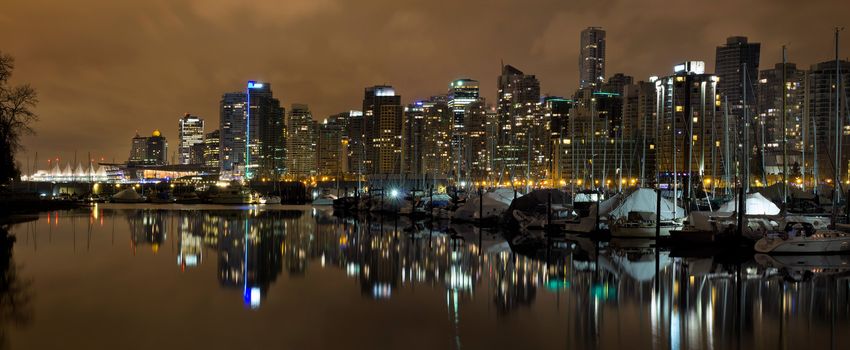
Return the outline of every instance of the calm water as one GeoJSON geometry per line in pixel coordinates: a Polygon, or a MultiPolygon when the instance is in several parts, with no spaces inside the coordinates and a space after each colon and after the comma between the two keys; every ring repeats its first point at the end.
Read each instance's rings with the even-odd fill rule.
{"type": "Polygon", "coordinates": [[[850,349],[850,286],[845,270],[850,258],[838,256],[812,259],[755,257],[729,258],[726,262],[710,258],[681,258],[636,241],[597,243],[577,237],[530,256],[513,253],[502,237],[470,226],[429,227],[402,219],[342,219],[308,207],[277,207],[273,210],[203,206],[135,206],[101,205],[89,211],[43,213],[37,221],[10,227],[17,240],[0,263],[0,339],[2,346],[15,349],[198,348],[210,349],[323,348],[400,349],[624,349],[754,349],[850,349]],[[787,267],[797,263],[813,265],[808,267],[787,267]]]}

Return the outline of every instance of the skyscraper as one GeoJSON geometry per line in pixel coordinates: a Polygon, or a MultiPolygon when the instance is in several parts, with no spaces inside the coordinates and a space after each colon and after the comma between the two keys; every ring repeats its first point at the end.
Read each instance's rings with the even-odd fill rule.
{"type": "Polygon", "coordinates": [[[348,168],[350,172],[359,176],[369,174],[366,167],[366,140],[364,118],[362,111],[351,110],[348,115],[347,126],[345,132],[349,140],[348,147],[348,168]]]}
{"type": "Polygon", "coordinates": [[[787,163],[790,171],[794,164],[802,167],[802,132],[804,128],[803,124],[805,72],[798,69],[794,63],[785,63],[784,68],[785,79],[783,83],[783,63],[777,63],[774,68],[761,71],[757,91],[757,104],[758,116],[757,125],[760,129],[758,140],[764,150],[766,173],[773,175],[781,174],[783,170],[783,151],[782,94],[786,94],[785,104],[786,108],[785,121],[788,159],[787,163]]]}
{"type": "Polygon", "coordinates": [[[605,42],[606,32],[599,27],[589,27],[581,32],[579,66],[580,75],[579,88],[597,87],[604,82],[605,74],[605,42]]]}
{"type": "Polygon", "coordinates": [[[451,165],[451,137],[453,126],[453,113],[448,106],[447,96],[441,95],[430,98],[415,104],[421,103],[421,111],[411,110],[412,115],[421,112],[423,119],[422,144],[420,150],[414,152],[414,156],[420,164],[413,167],[421,166],[421,171],[415,175],[422,175],[428,179],[440,178],[445,179],[452,172],[451,165]]]}
{"type": "Polygon", "coordinates": [[[401,96],[396,94],[392,86],[380,85],[365,88],[363,105],[366,158],[363,163],[364,170],[375,174],[400,174],[403,157],[401,144],[403,120],[403,108],[401,104],[401,96]]]}
{"type": "Polygon", "coordinates": [[[625,86],[623,90],[623,134],[626,139],[632,141],[634,146],[627,154],[627,162],[624,170],[627,178],[636,180],[635,184],[643,186],[655,180],[655,154],[654,139],[656,124],[655,110],[656,106],[656,95],[655,82],[658,77],[650,77],[649,81],[641,81],[625,86]]]}
{"type": "Polygon", "coordinates": [[[620,149],[620,133],[622,125],[623,100],[619,93],[600,90],[600,87],[589,87],[583,89],[579,89],[574,98],[575,102],[570,115],[569,132],[571,136],[569,150],[574,154],[569,158],[573,171],[564,175],[577,185],[590,189],[614,186],[619,179],[618,172],[621,158],[620,149]]]}
{"type": "MultiPolygon", "coordinates": [[[[835,139],[836,131],[835,119],[836,115],[836,62],[832,60],[812,65],[806,78],[805,95],[805,106],[806,110],[804,124],[806,129],[804,133],[806,153],[807,173],[817,174],[818,183],[825,181],[831,182],[834,174],[835,139]]],[[[842,59],[839,63],[843,92],[842,97],[838,104],[843,110],[847,105],[845,100],[850,92],[850,84],[845,83],[850,80],[850,62],[842,59]]],[[[840,164],[843,168],[848,166],[848,159],[850,159],[850,137],[846,128],[841,132],[842,138],[841,159],[840,164]]],[[[847,172],[839,173],[844,176],[841,181],[846,181],[847,172]]]]}
{"type": "Polygon", "coordinates": [[[479,100],[479,81],[464,78],[453,81],[449,84],[448,93],[448,102],[453,114],[452,144],[453,154],[454,172],[456,180],[461,178],[468,164],[464,162],[467,158],[463,155],[467,152],[463,149],[466,144],[464,141],[467,131],[465,128],[465,117],[467,113],[467,106],[479,100]]]}
{"type": "Polygon", "coordinates": [[[492,108],[486,105],[483,99],[480,99],[467,105],[465,109],[464,129],[466,134],[464,140],[462,150],[462,160],[464,165],[461,177],[474,181],[479,181],[488,179],[490,170],[490,159],[491,155],[488,151],[488,137],[495,136],[487,134],[487,128],[488,114],[492,108]]]}
{"type": "Polygon", "coordinates": [[[752,111],[756,103],[754,97],[757,84],[760,53],[760,43],[749,43],[747,37],[734,36],[728,38],[725,45],[716,47],[716,61],[715,73],[720,79],[717,85],[718,91],[728,99],[731,113],[739,117],[743,117],[744,97],[743,90],[746,86],[747,93],[745,98],[752,111]],[[742,66],[746,66],[747,74],[747,83],[742,86],[743,72],[742,66]]]}
{"type": "Polygon", "coordinates": [[[673,75],[660,78],[655,82],[657,99],[656,110],[660,125],[656,130],[657,148],[657,171],[662,174],[662,181],[669,184],[677,183],[686,197],[694,193],[693,189],[702,188],[705,179],[710,179],[714,184],[721,178],[729,182],[731,178],[731,168],[728,162],[730,151],[725,145],[730,145],[726,138],[729,132],[728,121],[724,121],[722,115],[717,114],[717,76],[705,72],[705,66],[703,61],[689,61],[675,66],[673,75]]]}
{"type": "Polygon", "coordinates": [[[205,166],[211,168],[220,169],[220,131],[217,129],[205,135],[203,152],[203,158],[205,166]]]}
{"type": "Polygon", "coordinates": [[[574,105],[574,101],[555,96],[547,96],[543,98],[543,108],[545,119],[548,120],[550,136],[549,139],[549,169],[551,176],[554,185],[558,185],[566,172],[572,169],[568,156],[571,156],[570,147],[571,142],[567,143],[571,136],[568,126],[570,121],[570,112],[574,105]]]}
{"type": "Polygon", "coordinates": [[[349,142],[346,132],[350,112],[346,112],[333,115],[327,118],[318,126],[317,141],[317,153],[318,171],[319,175],[328,176],[332,178],[342,178],[345,174],[349,173],[348,166],[348,146],[349,142]]]}
{"type": "Polygon", "coordinates": [[[179,119],[178,131],[179,145],[178,149],[179,155],[179,164],[198,164],[202,163],[203,155],[193,151],[195,145],[204,143],[204,121],[202,118],[186,113],[183,117],[179,119]]]}
{"type": "Polygon", "coordinates": [[[425,110],[423,101],[416,101],[405,107],[402,144],[404,160],[403,161],[403,172],[412,176],[418,179],[423,173],[423,166],[424,162],[423,151],[425,139],[425,132],[435,132],[427,129],[425,110]]]}
{"type": "Polygon", "coordinates": [[[249,81],[244,92],[225,93],[220,104],[220,124],[221,140],[220,153],[221,159],[220,163],[222,172],[227,172],[234,176],[252,178],[259,176],[276,178],[284,171],[285,146],[283,110],[279,101],[273,97],[270,84],[249,81]]]}
{"type": "Polygon", "coordinates": [[[606,83],[601,84],[601,90],[608,92],[613,92],[618,94],[622,96],[624,92],[624,88],[629,85],[633,84],[634,80],[633,76],[626,75],[622,73],[617,73],[607,79],[606,83]]]}
{"type": "Polygon", "coordinates": [[[534,75],[527,75],[513,66],[505,65],[497,81],[498,85],[498,98],[497,111],[499,115],[499,138],[496,157],[494,164],[495,169],[499,174],[516,178],[524,179],[528,177],[534,178],[542,166],[545,170],[545,163],[535,162],[541,153],[545,154],[546,150],[533,146],[541,141],[538,137],[546,138],[543,142],[548,142],[548,136],[539,130],[543,126],[540,104],[540,84],[534,75]]]}
{"type": "Polygon", "coordinates": [[[316,123],[313,119],[308,107],[306,104],[292,104],[290,111],[287,117],[286,129],[287,133],[286,139],[287,151],[286,165],[288,174],[297,179],[301,179],[317,175],[317,160],[316,123]]]}

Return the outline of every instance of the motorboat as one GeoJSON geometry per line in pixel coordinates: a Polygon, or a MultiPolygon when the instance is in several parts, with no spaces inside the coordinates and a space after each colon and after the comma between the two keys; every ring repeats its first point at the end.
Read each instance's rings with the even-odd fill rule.
{"type": "Polygon", "coordinates": [[[179,193],[174,197],[176,197],[175,202],[181,204],[198,204],[202,202],[201,198],[200,198],[196,192],[192,191],[193,192],[187,192],[179,193]]]}
{"type": "Polygon", "coordinates": [[[122,190],[115,194],[111,197],[111,201],[115,203],[142,203],[146,201],[146,197],[142,196],[132,188],[128,188],[123,190],[122,190]]]}
{"type": "Polygon", "coordinates": [[[767,234],[762,238],[757,241],[754,247],[757,252],[769,254],[818,254],[841,253],[850,253],[850,233],[831,229],[814,230],[810,225],[806,225],[799,223],[788,223],[784,232],[775,232],[767,234]]]}
{"type": "Polygon", "coordinates": [[[258,200],[259,204],[280,204],[281,202],[281,197],[274,195],[262,195],[264,196],[260,196],[258,200]]]}
{"type": "Polygon", "coordinates": [[[348,196],[346,197],[342,197],[337,199],[333,201],[333,208],[337,210],[349,210],[356,209],[357,201],[358,201],[357,197],[348,196]]]}
{"type": "Polygon", "coordinates": [[[229,187],[220,188],[216,191],[210,194],[208,197],[209,202],[215,204],[249,204],[253,203],[253,195],[249,189],[239,186],[227,186],[229,187]]]}
{"type": "Polygon", "coordinates": [[[338,199],[337,196],[335,196],[331,194],[323,194],[314,199],[311,205],[316,206],[330,206],[334,204],[334,201],[338,199]]]}

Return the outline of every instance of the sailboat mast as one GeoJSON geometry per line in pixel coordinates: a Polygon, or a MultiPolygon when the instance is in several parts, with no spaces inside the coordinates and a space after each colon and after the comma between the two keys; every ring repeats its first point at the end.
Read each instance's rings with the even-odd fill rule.
{"type": "Polygon", "coordinates": [[[844,29],[836,26],[834,35],[835,39],[835,150],[833,174],[833,190],[834,192],[832,202],[833,225],[837,217],[841,193],[840,189],[841,153],[841,134],[842,124],[840,108],[840,94],[841,84],[840,80],[841,72],[840,74],[839,47],[839,32],[844,29]]]}
{"type": "Polygon", "coordinates": [[[742,164],[744,164],[742,174],[744,193],[749,193],[750,190],[749,185],[749,175],[750,169],[749,162],[750,150],[749,138],[751,123],[747,101],[747,93],[746,89],[747,75],[747,70],[746,63],[742,63],[742,90],[744,121],[745,125],[743,129],[744,136],[742,164]]]}
{"type": "Polygon", "coordinates": [[[595,98],[591,92],[591,113],[590,120],[590,140],[591,148],[589,158],[590,156],[590,188],[593,189],[595,185],[595,123],[596,115],[595,108],[596,102],[595,98]]]}
{"type": "Polygon", "coordinates": [[[723,147],[724,169],[724,177],[726,192],[726,194],[729,194],[731,189],[732,184],[731,167],[732,161],[730,153],[729,142],[730,127],[729,122],[729,118],[728,97],[724,95],[724,114],[723,129],[725,132],[723,133],[724,143],[723,141],[724,149],[723,147]]]}
{"type": "Polygon", "coordinates": [[[646,149],[647,119],[645,111],[642,110],[641,113],[643,121],[642,126],[641,140],[642,142],[641,147],[642,151],[641,160],[640,178],[641,184],[640,182],[640,187],[646,187],[645,181],[646,159],[646,149]]]}
{"type": "Polygon", "coordinates": [[[676,110],[677,104],[675,92],[676,87],[675,78],[673,78],[671,93],[671,122],[672,126],[671,131],[671,145],[672,159],[673,181],[673,214],[675,219],[676,210],[675,209],[678,205],[678,185],[677,162],[677,156],[676,123],[676,110]]]}
{"type": "Polygon", "coordinates": [[[787,135],[788,131],[787,126],[787,79],[787,52],[786,47],[784,44],[782,47],[782,108],[781,112],[782,124],[782,144],[783,154],[782,158],[783,168],[782,174],[783,190],[783,195],[782,202],[783,204],[787,203],[788,191],[788,177],[787,154],[787,135]]]}

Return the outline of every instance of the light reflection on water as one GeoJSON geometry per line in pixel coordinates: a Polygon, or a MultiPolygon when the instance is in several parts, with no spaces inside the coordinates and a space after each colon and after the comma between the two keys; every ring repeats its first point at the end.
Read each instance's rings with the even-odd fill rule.
{"type": "Polygon", "coordinates": [[[37,221],[13,226],[10,231],[18,238],[5,275],[33,282],[22,293],[30,297],[31,321],[24,324],[0,318],[0,337],[14,348],[180,347],[182,338],[188,347],[221,347],[284,343],[294,347],[415,348],[650,348],[657,349],[798,348],[847,348],[850,344],[848,257],[748,257],[709,258],[675,257],[675,252],[660,251],[641,241],[599,242],[574,237],[528,256],[515,253],[499,234],[464,225],[427,225],[402,218],[339,218],[326,211],[299,206],[278,210],[189,206],[187,210],[167,210],[162,206],[99,206],[89,212],[55,212],[42,215],[37,221]],[[126,335],[133,334],[132,320],[144,321],[144,331],[174,342],[128,341],[126,335]],[[270,325],[286,325],[287,334],[259,332],[270,325]]]}

